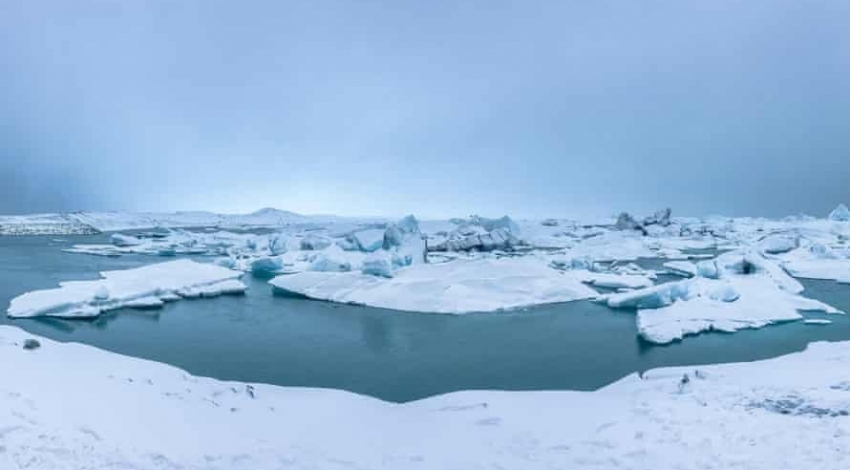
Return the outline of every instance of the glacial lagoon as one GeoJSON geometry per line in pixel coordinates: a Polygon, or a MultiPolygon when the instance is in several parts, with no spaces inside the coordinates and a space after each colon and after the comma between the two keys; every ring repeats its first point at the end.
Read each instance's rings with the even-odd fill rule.
{"type": "MultiPolygon", "coordinates": [[[[759,360],[801,350],[811,341],[850,340],[850,318],[843,315],[823,315],[834,323],[823,326],[796,322],[730,334],[708,333],[666,346],[651,345],[637,338],[633,311],[615,310],[587,301],[541,306],[517,311],[460,315],[410,313],[276,296],[265,280],[244,276],[250,290],[243,296],[177,302],[156,310],[119,310],[93,320],[34,319],[18,320],[2,317],[1,323],[17,325],[34,334],[66,342],[79,342],[127,355],[168,363],[198,375],[238,381],[342,389],[391,401],[404,402],[459,390],[594,390],[630,373],[664,366],[759,360]]],[[[60,250],[73,244],[106,242],[107,236],[0,237],[0,302],[6,307],[11,298],[30,290],[56,287],[61,280],[97,279],[99,271],[132,268],[163,260],[155,257],[130,255],[114,258],[65,253],[60,250]]],[[[850,286],[824,281],[803,281],[807,295],[850,312],[850,286]]],[[[656,260],[642,260],[644,267],[658,267],[656,260]]]]}

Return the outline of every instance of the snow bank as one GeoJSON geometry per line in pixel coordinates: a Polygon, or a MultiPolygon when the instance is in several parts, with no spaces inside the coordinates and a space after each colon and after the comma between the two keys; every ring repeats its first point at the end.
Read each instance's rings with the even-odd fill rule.
{"type": "Polygon", "coordinates": [[[546,303],[562,302],[595,297],[597,293],[582,282],[589,273],[558,272],[539,260],[527,258],[507,258],[499,259],[483,258],[436,264],[419,264],[398,270],[393,278],[384,278],[361,273],[329,273],[307,272],[275,277],[270,283],[280,292],[334,302],[358,304],[399,310],[440,313],[459,313],[492,311],[517,308],[546,303]]]}
{"type": "Polygon", "coordinates": [[[129,468],[138,469],[250,470],[286,468],[343,468],[423,470],[489,468],[520,470],[549,468],[587,470],[745,468],[752,470],[844,468],[850,446],[846,434],[850,421],[848,369],[850,365],[850,342],[812,344],[803,352],[760,362],[658,369],[630,375],[596,392],[542,391],[524,392],[464,391],[404,404],[389,403],[342,391],[272,386],[198,378],[171,366],[113,354],[84,345],[37,338],[42,347],[25,351],[23,343],[34,337],[15,327],[0,326],[0,376],[4,377],[0,410],[3,450],[0,454],[0,468],[71,469],[129,468]]]}
{"type": "Polygon", "coordinates": [[[60,288],[29,292],[13,299],[7,311],[9,317],[53,316],[74,318],[85,317],[94,317],[106,311],[127,307],[154,307],[162,305],[163,301],[186,297],[193,298],[245,292],[246,286],[237,280],[243,273],[211,264],[203,264],[188,260],[178,260],[133,269],[102,272],[102,280],[88,281],[72,281],[60,283],[60,288]]]}

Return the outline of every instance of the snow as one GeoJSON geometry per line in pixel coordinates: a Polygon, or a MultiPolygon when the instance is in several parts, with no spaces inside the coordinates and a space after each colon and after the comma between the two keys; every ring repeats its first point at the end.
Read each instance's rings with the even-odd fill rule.
{"type": "Polygon", "coordinates": [[[802,319],[801,311],[823,311],[829,313],[841,313],[834,308],[822,302],[800,296],[804,286],[789,276],[777,265],[755,252],[740,251],[723,254],[713,262],[721,270],[717,279],[698,277],[624,293],[608,295],[605,299],[606,304],[613,308],[637,308],[637,327],[639,335],[646,340],[654,343],[663,344],[682,339],[686,336],[710,330],[732,332],[747,328],[760,328],[774,323],[802,319]]]}
{"type": "Polygon", "coordinates": [[[139,469],[247,470],[289,468],[420,470],[483,468],[522,470],[541,468],[589,470],[743,468],[751,470],[846,468],[850,451],[850,416],[848,370],[850,363],[850,343],[812,343],[805,351],[762,362],[657,369],[630,375],[595,392],[549,391],[522,392],[464,391],[399,405],[341,391],[227,382],[194,376],[171,366],[122,356],[83,345],[37,338],[42,347],[26,351],[21,345],[33,336],[15,327],[0,326],[0,394],[1,468],[62,469],[134,468],[139,469]]]}
{"type": "Polygon", "coordinates": [[[456,313],[483,312],[510,309],[555,302],[564,302],[595,297],[598,293],[581,282],[589,273],[559,272],[536,260],[527,258],[483,258],[436,264],[420,264],[397,270],[393,278],[388,279],[357,272],[345,273],[305,272],[275,277],[270,283],[281,292],[310,298],[399,310],[440,313],[456,313]]]}
{"type": "Polygon", "coordinates": [[[132,269],[102,272],[103,279],[91,281],[76,281],[62,282],[58,288],[30,292],[12,299],[6,314],[11,317],[53,316],[60,317],[94,317],[108,311],[126,307],[140,307],[147,308],[161,306],[163,301],[174,300],[174,295],[186,298],[207,297],[223,294],[235,294],[243,292],[247,288],[238,279],[243,273],[218,266],[186,260],[178,260],[132,269]]]}

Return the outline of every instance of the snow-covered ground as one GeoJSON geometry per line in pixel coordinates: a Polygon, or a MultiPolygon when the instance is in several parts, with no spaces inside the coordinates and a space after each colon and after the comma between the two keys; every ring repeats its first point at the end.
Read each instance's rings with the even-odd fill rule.
{"type": "Polygon", "coordinates": [[[809,469],[838,470],[850,467],[850,342],[813,344],[804,352],[761,362],[652,370],[631,375],[596,392],[517,392],[475,391],[459,392],[402,405],[339,391],[226,382],[192,376],[171,366],[122,356],[79,344],[65,344],[38,337],[40,348],[25,350],[23,344],[34,337],[15,327],[1,326],[0,341],[0,468],[48,470],[117,469],[173,470],[342,469],[573,469],[809,469]]]}

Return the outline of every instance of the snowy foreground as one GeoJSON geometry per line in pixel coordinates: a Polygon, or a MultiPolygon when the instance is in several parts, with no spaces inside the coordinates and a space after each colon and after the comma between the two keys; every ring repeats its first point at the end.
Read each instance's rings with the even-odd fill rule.
{"type": "Polygon", "coordinates": [[[231,470],[316,469],[606,469],[846,469],[850,465],[850,343],[814,343],[804,352],[762,362],[652,370],[627,377],[596,392],[513,392],[479,391],[460,392],[405,404],[394,404],[340,391],[235,383],[195,377],[171,366],[122,356],[79,344],[65,344],[38,337],[41,347],[27,351],[21,346],[32,336],[17,328],[1,326],[0,335],[0,469],[66,470],[111,468],[156,470],[189,469],[231,470]]]}

